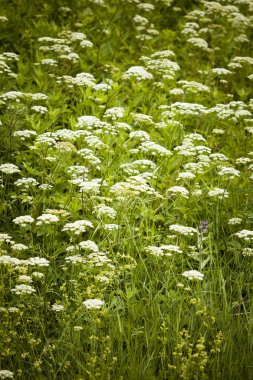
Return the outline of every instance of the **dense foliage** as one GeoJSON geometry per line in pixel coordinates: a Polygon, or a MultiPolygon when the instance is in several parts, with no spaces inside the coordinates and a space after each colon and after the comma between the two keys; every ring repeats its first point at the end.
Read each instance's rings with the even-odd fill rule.
{"type": "Polygon", "coordinates": [[[52,1],[0,0],[0,278],[0,379],[141,380],[170,379],[253,379],[253,303],[253,209],[252,205],[253,157],[252,37],[253,5],[251,0],[190,1],[182,0],[152,0],[148,3],[137,0],[56,0],[52,1]]]}

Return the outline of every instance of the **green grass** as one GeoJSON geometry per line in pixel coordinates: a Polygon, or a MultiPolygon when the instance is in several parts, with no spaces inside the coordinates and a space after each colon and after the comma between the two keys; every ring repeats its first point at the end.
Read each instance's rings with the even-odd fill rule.
{"type": "Polygon", "coordinates": [[[212,379],[253,380],[252,356],[253,352],[252,268],[253,245],[252,181],[253,177],[252,28],[253,8],[250,0],[213,2],[152,0],[147,4],[140,1],[26,1],[0,1],[0,301],[0,379],[141,380],[212,379]],[[87,308],[84,301],[101,300],[102,306],[87,308]],[[67,224],[85,220],[86,227],[67,224]],[[191,269],[194,277],[204,275],[202,280],[188,278],[191,269]],[[134,66],[140,66],[132,75],[128,70],[134,66]],[[30,221],[20,222],[22,216],[30,217],[30,221]]]}

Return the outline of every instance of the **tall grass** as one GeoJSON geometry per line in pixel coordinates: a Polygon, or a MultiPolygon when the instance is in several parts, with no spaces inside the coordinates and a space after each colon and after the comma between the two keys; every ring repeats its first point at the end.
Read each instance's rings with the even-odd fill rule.
{"type": "Polygon", "coordinates": [[[0,277],[0,300],[0,379],[142,380],[169,379],[253,379],[252,357],[253,343],[252,277],[253,237],[252,190],[253,170],[252,32],[253,8],[250,0],[216,2],[153,0],[149,2],[112,0],[54,1],[0,0],[0,136],[0,277]]]}

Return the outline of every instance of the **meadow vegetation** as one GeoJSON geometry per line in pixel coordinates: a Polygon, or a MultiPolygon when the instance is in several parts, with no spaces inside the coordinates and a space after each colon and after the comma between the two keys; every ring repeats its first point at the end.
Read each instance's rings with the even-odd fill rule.
{"type": "Polygon", "coordinates": [[[88,0],[0,0],[0,323],[0,379],[135,380],[218,379],[253,380],[253,206],[252,202],[253,164],[253,67],[252,46],[253,0],[188,1],[183,0],[88,0]]]}

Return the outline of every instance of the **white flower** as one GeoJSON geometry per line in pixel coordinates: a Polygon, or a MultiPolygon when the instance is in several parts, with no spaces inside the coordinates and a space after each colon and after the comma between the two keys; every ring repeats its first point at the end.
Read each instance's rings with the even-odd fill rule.
{"type": "Polygon", "coordinates": [[[252,257],[253,255],[253,248],[244,248],[242,251],[243,256],[245,256],[252,257]]]}
{"type": "Polygon", "coordinates": [[[99,309],[104,305],[104,301],[103,301],[100,299],[89,299],[85,301],[83,301],[83,305],[88,309],[99,309]]]}
{"type": "Polygon", "coordinates": [[[157,155],[162,157],[164,156],[168,156],[172,155],[172,153],[164,147],[154,142],[150,141],[146,141],[142,142],[139,148],[142,152],[148,153],[154,156],[158,156],[157,155]]]}
{"type": "Polygon", "coordinates": [[[109,217],[107,218],[115,219],[117,214],[115,210],[112,208],[103,204],[99,204],[99,205],[93,207],[94,212],[98,218],[109,217]]]}
{"type": "Polygon", "coordinates": [[[240,231],[234,234],[240,238],[245,239],[243,240],[249,241],[253,240],[253,231],[248,230],[244,230],[240,231]]]}
{"type": "Polygon", "coordinates": [[[21,216],[17,217],[14,219],[13,220],[14,223],[20,225],[21,227],[25,227],[30,224],[34,222],[34,218],[29,215],[23,215],[25,216],[21,216]]]}
{"type": "Polygon", "coordinates": [[[197,280],[202,281],[204,276],[205,275],[196,270],[189,270],[191,271],[186,271],[182,273],[183,276],[191,280],[197,280]]]}
{"type": "Polygon", "coordinates": [[[63,311],[65,309],[63,305],[57,304],[53,304],[52,306],[52,310],[58,312],[63,311]]]}
{"type": "Polygon", "coordinates": [[[21,130],[19,131],[15,131],[13,134],[13,136],[18,137],[23,141],[27,138],[31,138],[32,136],[36,136],[37,134],[38,133],[32,130],[21,130]]]}
{"type": "Polygon", "coordinates": [[[229,178],[230,179],[234,179],[235,177],[239,177],[240,173],[240,171],[235,169],[232,167],[227,167],[223,166],[225,167],[220,167],[220,172],[219,170],[218,175],[223,176],[227,176],[228,174],[229,178]]]}
{"type": "Polygon", "coordinates": [[[169,230],[172,231],[173,231],[185,236],[193,236],[198,231],[195,228],[191,227],[184,226],[182,225],[177,224],[169,226],[169,230]]]}
{"type": "Polygon", "coordinates": [[[73,327],[74,331],[79,331],[83,330],[83,327],[81,326],[75,326],[73,327]]]}
{"type": "Polygon", "coordinates": [[[184,94],[184,90],[179,88],[174,88],[172,89],[168,92],[172,95],[182,95],[184,94]]]}
{"type": "Polygon", "coordinates": [[[42,114],[43,115],[47,113],[48,111],[47,107],[41,106],[35,106],[31,107],[31,109],[38,113],[42,114]]]}
{"type": "Polygon", "coordinates": [[[32,257],[27,260],[28,264],[29,265],[36,266],[36,265],[41,267],[48,266],[49,266],[49,261],[47,259],[38,257],[32,257]]]}
{"type": "Polygon", "coordinates": [[[183,197],[188,198],[189,192],[185,187],[179,186],[174,186],[170,188],[167,191],[174,194],[181,194],[183,197]]]}
{"type": "Polygon", "coordinates": [[[212,72],[218,75],[226,75],[231,74],[233,73],[229,70],[224,68],[214,68],[210,70],[212,71],[212,72]]]}
{"type": "Polygon", "coordinates": [[[111,118],[112,120],[116,120],[120,118],[124,117],[125,109],[122,107],[112,107],[114,108],[107,109],[104,115],[105,118],[111,118]]]}
{"type": "Polygon", "coordinates": [[[9,307],[8,310],[10,313],[18,313],[20,311],[19,308],[15,307],[9,307]]]}
{"type": "Polygon", "coordinates": [[[237,218],[231,218],[230,220],[229,218],[228,224],[233,225],[237,224],[241,224],[242,220],[243,219],[237,218]]]}
{"type": "Polygon", "coordinates": [[[18,172],[20,172],[19,168],[15,165],[10,163],[7,163],[0,165],[0,171],[6,174],[20,173],[18,172]]]}
{"type": "Polygon", "coordinates": [[[86,240],[88,241],[83,241],[78,244],[81,249],[87,249],[94,252],[98,252],[99,250],[98,246],[97,245],[97,244],[90,240],[86,240]]]}
{"type": "Polygon", "coordinates": [[[87,227],[89,228],[93,228],[93,224],[89,221],[85,220],[78,220],[72,223],[68,223],[63,227],[62,231],[67,231],[72,232],[77,235],[81,234],[84,232],[86,232],[87,227]]]}
{"type": "Polygon", "coordinates": [[[195,174],[190,171],[185,171],[187,172],[181,172],[176,180],[179,181],[181,179],[193,179],[195,178],[195,174]]]}
{"type": "Polygon", "coordinates": [[[211,197],[216,197],[217,195],[218,199],[223,199],[228,198],[229,194],[227,191],[227,190],[219,188],[214,188],[214,189],[209,191],[208,194],[211,197]]]}
{"type": "Polygon", "coordinates": [[[58,62],[56,60],[52,59],[48,58],[50,59],[43,59],[39,62],[43,65],[46,65],[56,67],[58,66],[58,62]]]}
{"type": "Polygon", "coordinates": [[[221,129],[216,129],[216,128],[211,131],[215,134],[221,135],[225,133],[225,131],[221,129]]]}
{"type": "Polygon", "coordinates": [[[108,231],[112,231],[117,230],[119,229],[119,225],[115,224],[106,224],[103,226],[104,230],[108,231]]]}
{"type": "Polygon", "coordinates": [[[31,283],[33,282],[32,278],[30,276],[24,275],[20,275],[17,280],[20,282],[31,283]]]}
{"type": "Polygon", "coordinates": [[[195,47],[200,48],[198,49],[202,49],[206,51],[208,50],[208,44],[204,39],[196,37],[193,37],[187,40],[187,42],[188,42],[195,47]]]}
{"type": "Polygon", "coordinates": [[[67,256],[65,259],[67,263],[77,264],[84,263],[85,263],[85,259],[82,256],[78,255],[74,255],[70,256],[67,256]]]}
{"type": "Polygon", "coordinates": [[[23,178],[19,179],[13,183],[15,184],[15,185],[22,188],[26,190],[30,188],[30,187],[34,187],[38,185],[39,184],[37,180],[33,178],[29,177],[30,178],[23,178]]]}
{"type": "Polygon", "coordinates": [[[43,214],[37,218],[38,222],[36,224],[37,226],[45,224],[49,224],[56,223],[59,221],[59,217],[55,216],[57,215],[49,214],[43,214]]]}
{"type": "Polygon", "coordinates": [[[134,78],[138,80],[138,81],[145,80],[149,80],[153,78],[153,75],[147,71],[144,67],[140,66],[132,66],[123,74],[122,79],[129,79],[134,78]]]}
{"type": "Polygon", "coordinates": [[[8,370],[0,370],[0,379],[2,380],[9,379],[13,379],[14,373],[8,370]]]}
{"type": "Polygon", "coordinates": [[[13,238],[8,234],[4,233],[0,233],[0,243],[5,242],[9,243],[13,241],[11,239],[13,238]]]}
{"type": "Polygon", "coordinates": [[[172,253],[182,253],[182,251],[178,246],[174,245],[163,245],[159,247],[154,246],[150,246],[146,247],[146,251],[152,255],[159,257],[160,256],[172,256],[172,253]]]}
{"type": "Polygon", "coordinates": [[[36,292],[34,288],[33,287],[29,285],[22,284],[20,285],[16,285],[14,289],[11,289],[12,292],[18,295],[29,294],[35,293],[36,292]]]}
{"type": "Polygon", "coordinates": [[[40,279],[44,277],[44,274],[41,272],[36,272],[36,271],[32,273],[32,277],[34,277],[36,279],[40,279]]]}
{"type": "Polygon", "coordinates": [[[93,88],[94,91],[101,91],[106,92],[112,89],[111,85],[110,85],[106,83],[100,83],[96,85],[93,88]]]}
{"type": "Polygon", "coordinates": [[[29,248],[29,247],[23,244],[17,243],[16,243],[12,245],[11,248],[13,250],[19,251],[26,250],[29,248]]]}

